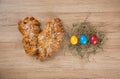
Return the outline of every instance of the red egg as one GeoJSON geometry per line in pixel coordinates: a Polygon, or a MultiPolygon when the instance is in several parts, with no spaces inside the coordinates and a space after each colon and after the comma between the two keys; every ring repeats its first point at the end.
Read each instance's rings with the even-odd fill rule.
{"type": "Polygon", "coordinates": [[[98,37],[96,35],[92,35],[90,38],[90,43],[92,44],[96,44],[98,41],[98,37]]]}

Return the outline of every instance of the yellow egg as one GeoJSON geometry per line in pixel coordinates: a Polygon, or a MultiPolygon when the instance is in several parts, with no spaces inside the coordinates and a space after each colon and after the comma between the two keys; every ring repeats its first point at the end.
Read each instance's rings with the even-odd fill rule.
{"type": "Polygon", "coordinates": [[[74,45],[78,43],[78,39],[77,36],[72,36],[70,39],[70,43],[74,45]]]}

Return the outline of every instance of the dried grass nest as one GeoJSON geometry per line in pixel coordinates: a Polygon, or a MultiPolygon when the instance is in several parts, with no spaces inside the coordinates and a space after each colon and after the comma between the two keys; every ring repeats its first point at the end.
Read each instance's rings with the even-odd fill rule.
{"type": "Polygon", "coordinates": [[[64,43],[65,47],[64,45],[65,49],[66,49],[70,50],[73,55],[76,55],[82,57],[80,58],[88,57],[92,54],[96,54],[97,53],[99,49],[103,49],[103,45],[105,40],[105,32],[103,31],[99,31],[95,28],[97,27],[93,25],[89,22],[82,22],[80,23],[76,23],[72,25],[72,29],[68,29],[70,30],[66,31],[65,38],[67,40],[64,40],[64,43]],[[76,35],[78,37],[83,34],[87,35],[87,36],[89,39],[91,35],[94,34],[99,38],[97,39],[99,39],[97,44],[93,45],[89,43],[91,42],[89,40],[88,43],[85,45],[83,45],[79,43],[75,45],[70,44],[70,41],[68,41],[72,35],[76,35]]]}

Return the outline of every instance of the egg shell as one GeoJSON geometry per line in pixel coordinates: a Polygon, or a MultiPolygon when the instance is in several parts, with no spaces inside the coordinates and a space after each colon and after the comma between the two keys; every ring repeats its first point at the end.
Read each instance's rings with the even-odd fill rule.
{"type": "Polygon", "coordinates": [[[70,41],[71,44],[74,45],[78,43],[78,39],[77,36],[73,35],[75,36],[71,36],[70,41]]]}
{"type": "Polygon", "coordinates": [[[98,43],[98,37],[95,35],[91,35],[90,39],[90,43],[94,45],[98,43]]]}
{"type": "Polygon", "coordinates": [[[83,45],[87,44],[88,40],[87,36],[84,34],[82,35],[81,35],[79,39],[79,43],[83,45]]]}

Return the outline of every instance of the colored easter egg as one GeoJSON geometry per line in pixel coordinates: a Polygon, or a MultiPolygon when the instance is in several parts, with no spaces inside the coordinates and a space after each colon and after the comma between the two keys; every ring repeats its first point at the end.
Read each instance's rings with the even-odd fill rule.
{"type": "Polygon", "coordinates": [[[91,44],[95,44],[98,43],[98,37],[96,35],[92,35],[90,38],[90,42],[91,44]]]}
{"type": "Polygon", "coordinates": [[[70,41],[71,44],[74,45],[78,43],[78,39],[77,36],[73,35],[75,36],[71,36],[70,41]]]}
{"type": "Polygon", "coordinates": [[[87,36],[83,34],[83,35],[80,36],[79,40],[80,44],[84,45],[87,44],[88,40],[87,36]]]}

